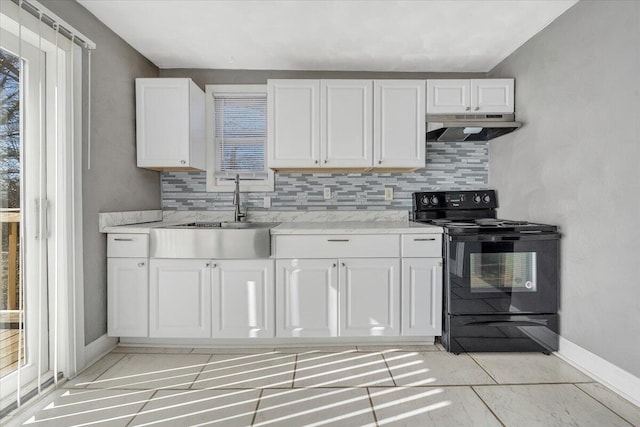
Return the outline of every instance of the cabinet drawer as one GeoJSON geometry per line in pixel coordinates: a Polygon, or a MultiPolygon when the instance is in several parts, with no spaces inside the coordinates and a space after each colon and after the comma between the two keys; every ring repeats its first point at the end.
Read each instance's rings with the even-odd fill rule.
{"type": "Polygon", "coordinates": [[[107,256],[124,258],[131,257],[148,257],[148,234],[108,234],[107,249],[107,256]]]}
{"type": "Polygon", "coordinates": [[[399,235],[292,235],[290,236],[276,236],[276,242],[275,249],[277,258],[330,258],[353,257],[400,257],[400,242],[399,235]]]}
{"type": "Polygon", "coordinates": [[[442,257],[442,234],[407,234],[401,236],[402,244],[402,257],[418,257],[422,258],[429,257],[435,257],[439,258],[442,257]]]}

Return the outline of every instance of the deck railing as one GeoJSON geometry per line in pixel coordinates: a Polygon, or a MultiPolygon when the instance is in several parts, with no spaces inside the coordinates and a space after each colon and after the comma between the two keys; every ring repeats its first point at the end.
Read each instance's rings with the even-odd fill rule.
{"type": "Polygon", "coordinates": [[[6,249],[3,246],[3,259],[6,263],[6,276],[4,270],[2,273],[3,278],[2,283],[2,291],[6,293],[6,307],[0,307],[5,310],[15,310],[19,309],[18,305],[19,297],[19,289],[18,285],[19,275],[19,251],[20,209],[0,209],[0,236],[4,237],[6,229],[8,234],[6,249]],[[7,277],[5,282],[4,277],[7,277]]]}

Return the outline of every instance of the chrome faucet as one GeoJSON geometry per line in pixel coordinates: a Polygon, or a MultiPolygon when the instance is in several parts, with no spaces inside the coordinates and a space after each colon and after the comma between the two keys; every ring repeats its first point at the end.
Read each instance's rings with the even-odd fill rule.
{"type": "Polygon", "coordinates": [[[235,208],[234,217],[234,222],[242,222],[246,218],[247,214],[248,208],[245,208],[244,214],[241,210],[240,205],[240,181],[239,174],[236,174],[235,181],[235,187],[233,199],[233,204],[235,208]]]}

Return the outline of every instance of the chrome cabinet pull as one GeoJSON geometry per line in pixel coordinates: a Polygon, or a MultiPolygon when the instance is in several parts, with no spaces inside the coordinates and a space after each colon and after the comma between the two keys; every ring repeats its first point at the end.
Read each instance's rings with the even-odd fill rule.
{"type": "Polygon", "coordinates": [[[341,263],[342,267],[346,267],[346,265],[343,261],[343,263],[341,263]]]}
{"type": "Polygon", "coordinates": [[[324,160],[324,163],[327,164],[328,162],[328,160],[324,160]]]}
{"type": "Polygon", "coordinates": [[[349,242],[349,239],[327,239],[328,242],[349,242]]]}
{"type": "Polygon", "coordinates": [[[337,267],[337,265],[335,262],[332,266],[333,268],[337,267]]]}
{"type": "Polygon", "coordinates": [[[418,242],[419,241],[434,241],[437,239],[433,238],[414,238],[414,241],[418,242]]]}
{"type": "Polygon", "coordinates": [[[320,162],[317,160],[315,160],[315,164],[318,164],[320,162]]]}
{"type": "Polygon", "coordinates": [[[186,161],[185,160],[181,160],[180,163],[182,164],[186,164],[186,161]]]}
{"type": "Polygon", "coordinates": [[[466,111],[470,111],[470,107],[466,107],[465,110],[466,111]]]}
{"type": "Polygon", "coordinates": [[[133,241],[136,239],[130,238],[114,238],[114,241],[133,241]]]}
{"type": "Polygon", "coordinates": [[[145,262],[140,262],[139,264],[138,262],[138,267],[142,267],[145,266],[145,262]]]}
{"type": "Polygon", "coordinates": [[[477,111],[481,108],[479,107],[475,107],[475,109],[473,110],[477,111]]]}

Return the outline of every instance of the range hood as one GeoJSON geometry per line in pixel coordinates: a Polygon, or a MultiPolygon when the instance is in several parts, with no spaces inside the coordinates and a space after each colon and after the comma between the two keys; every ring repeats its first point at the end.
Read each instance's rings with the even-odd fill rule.
{"type": "Polygon", "coordinates": [[[444,142],[479,141],[487,141],[511,132],[522,126],[522,124],[515,121],[515,114],[448,114],[432,115],[428,114],[426,118],[427,124],[427,141],[431,142],[435,141],[444,142]]]}

